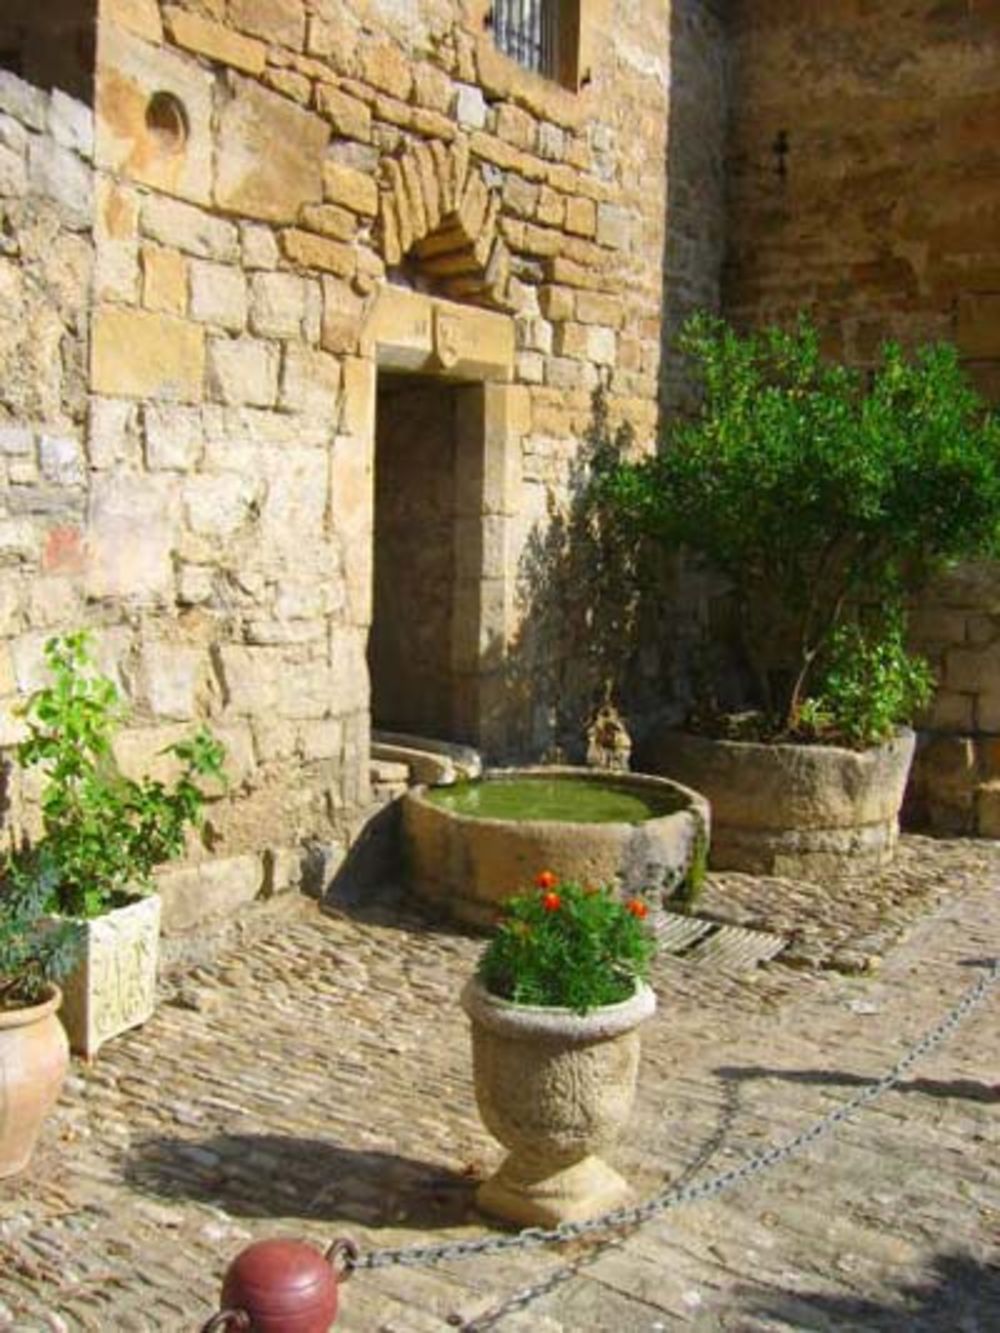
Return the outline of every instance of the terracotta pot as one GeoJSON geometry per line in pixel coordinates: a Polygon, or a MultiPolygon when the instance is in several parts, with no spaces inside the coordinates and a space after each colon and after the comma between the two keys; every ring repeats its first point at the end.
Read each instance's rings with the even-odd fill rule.
{"type": "Polygon", "coordinates": [[[0,1177],[11,1176],[22,1170],[29,1162],[44,1118],[56,1101],[69,1064],[69,1049],[65,1032],[56,1014],[62,1000],[61,990],[53,986],[47,999],[31,1007],[0,1011],[0,1177]]]}
{"type": "Polygon", "coordinates": [[[641,984],[632,999],[579,1015],[567,1009],[517,1005],[489,994],[475,978],[463,990],[462,1003],[472,1023],[474,1078],[478,1107],[487,1128],[511,1151],[495,1175],[480,1187],[478,1201],[483,1210],[520,1225],[552,1225],[585,1219],[627,1203],[632,1194],[625,1180],[598,1156],[617,1138],[629,1118],[634,1099],[640,1051],[638,1026],[655,1012],[656,1000],[651,988],[641,984]]]}

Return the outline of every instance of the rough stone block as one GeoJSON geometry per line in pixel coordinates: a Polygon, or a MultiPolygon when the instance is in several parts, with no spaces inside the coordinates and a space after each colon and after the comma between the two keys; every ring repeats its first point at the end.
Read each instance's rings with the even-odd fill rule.
{"type": "Polygon", "coordinates": [[[177,513],[176,497],[169,483],[162,479],[124,474],[97,475],[92,480],[88,506],[87,539],[89,558],[85,587],[89,597],[145,601],[169,596],[173,582],[172,554],[177,513]]]}
{"type": "Polygon", "coordinates": [[[85,103],[64,93],[60,88],[54,88],[52,94],[49,113],[49,128],[57,143],[72,150],[84,158],[92,157],[94,150],[94,113],[85,103]]]}
{"type": "Polygon", "coordinates": [[[599,244],[617,250],[627,250],[631,241],[632,221],[630,213],[620,206],[608,203],[602,203],[598,205],[597,218],[596,238],[599,244]]]}
{"type": "Polygon", "coordinates": [[[205,660],[202,651],[196,648],[172,644],[168,642],[147,642],[143,645],[142,664],[144,692],[154,717],[180,720],[193,718],[196,713],[198,689],[205,660]]]}
{"type": "Polygon", "coordinates": [[[207,203],[211,200],[212,158],[213,77],[196,60],[164,47],[156,46],[113,24],[102,27],[96,96],[96,160],[100,167],[196,203],[207,203]],[[170,140],[168,131],[148,122],[149,103],[155,94],[168,94],[183,107],[185,126],[178,141],[170,140]]]}
{"type": "Polygon", "coordinates": [[[28,188],[28,176],[27,163],[22,153],[0,144],[0,197],[11,198],[26,195],[28,188]]]}
{"type": "Polygon", "coordinates": [[[156,884],[162,898],[161,927],[166,935],[193,931],[208,922],[229,917],[256,899],[263,887],[264,879],[262,863],[258,855],[247,855],[216,859],[191,866],[166,868],[157,872],[156,884]]]}
{"type": "Polygon", "coordinates": [[[360,63],[363,80],[384,92],[391,94],[401,100],[407,99],[413,86],[410,62],[403,50],[393,41],[373,38],[364,42],[360,50],[360,63]]]}
{"type": "Polygon", "coordinates": [[[193,319],[234,332],[242,332],[246,325],[248,309],[247,282],[242,272],[238,267],[196,260],[190,265],[190,314],[193,319]]]}
{"type": "Polygon", "coordinates": [[[574,234],[586,237],[591,237],[595,235],[597,227],[597,217],[596,206],[593,200],[587,198],[579,197],[566,200],[566,215],[565,224],[568,231],[574,234]]]}
{"type": "Polygon", "coordinates": [[[468,129],[480,130],[484,128],[486,123],[486,103],[481,89],[473,85],[459,83],[456,88],[456,100],[455,111],[459,124],[468,129]]]}
{"type": "Polygon", "coordinates": [[[328,272],[343,278],[353,277],[356,267],[356,257],[350,246],[298,229],[282,232],[281,240],[282,248],[289,261],[306,268],[328,272]]]}
{"type": "Polygon", "coordinates": [[[228,12],[231,23],[244,32],[257,36],[268,42],[302,50],[305,42],[305,14],[302,0],[230,0],[228,12]]]}
{"type": "Polygon", "coordinates": [[[263,337],[294,338],[300,337],[306,314],[307,284],[304,279],[294,274],[271,272],[262,272],[254,275],[251,281],[250,325],[253,332],[263,337]]]}
{"type": "Polygon", "coordinates": [[[83,454],[79,441],[71,437],[42,435],[39,445],[39,458],[42,474],[48,480],[56,485],[73,487],[82,485],[85,476],[83,454]]]}
{"type": "Polygon", "coordinates": [[[181,316],[187,314],[188,302],[188,262],[179,251],[144,245],[141,254],[143,281],[143,305],[150,310],[181,316]]]}
{"type": "Polygon", "coordinates": [[[966,648],[954,648],[946,654],[944,682],[951,690],[973,692],[994,689],[1000,685],[1000,646],[996,645],[980,649],[966,648]]]}
{"type": "Polygon", "coordinates": [[[217,161],[216,200],[226,210],[270,221],[295,222],[303,205],[323,200],[322,169],[330,129],[319,117],[276,94],[240,78],[221,113],[217,161]],[[267,152],[261,152],[261,144],[267,143],[267,152]]]}
{"type": "Polygon", "coordinates": [[[259,497],[260,486],[253,478],[235,474],[207,475],[189,477],[184,486],[184,507],[186,519],[191,530],[198,535],[223,541],[231,537],[250,520],[259,497]]]}
{"type": "Polygon", "coordinates": [[[167,315],[105,306],[96,312],[93,322],[92,355],[92,385],[95,392],[111,396],[161,399],[194,402],[201,400],[205,361],[204,332],[198,326],[167,315]]]}
{"type": "Polygon", "coordinates": [[[345,207],[357,213],[374,217],[378,210],[378,190],[375,180],[369,175],[334,161],[329,161],[324,165],[323,174],[324,193],[327,200],[345,207]]]}
{"type": "Polygon", "coordinates": [[[175,247],[195,256],[229,262],[237,262],[239,258],[239,233],[233,224],[182,202],[153,194],[144,201],[141,217],[143,234],[166,246],[175,247]]]}
{"type": "Polygon", "coordinates": [[[136,304],[138,297],[140,272],[139,265],[139,251],[137,242],[131,239],[117,240],[105,238],[98,242],[97,247],[94,280],[95,299],[99,302],[103,301],[136,304]]]}
{"type": "Polygon", "coordinates": [[[229,404],[246,404],[265,407],[272,407],[277,400],[279,362],[278,349],[273,345],[253,339],[228,340],[212,339],[209,344],[208,363],[208,385],[214,400],[229,404]]]}
{"type": "Polygon", "coordinates": [[[117,24],[156,44],[162,42],[163,32],[158,0],[102,0],[101,20],[117,24]]]}
{"type": "Polygon", "coordinates": [[[243,251],[243,264],[247,269],[266,270],[275,270],[280,262],[280,252],[276,236],[268,226],[246,223],[241,226],[241,235],[243,251]]]}
{"type": "Polygon", "coordinates": [[[29,186],[32,191],[55,202],[65,223],[72,228],[81,230],[89,228],[92,222],[94,195],[92,170],[77,154],[46,137],[36,137],[30,142],[28,165],[29,186]]]}
{"type": "Polygon", "coordinates": [[[292,345],[287,349],[282,377],[280,405],[283,409],[318,417],[334,424],[339,400],[341,373],[339,360],[326,353],[292,345]]]}
{"type": "Polygon", "coordinates": [[[213,61],[229,65],[255,76],[260,75],[266,66],[267,49],[264,43],[235,33],[221,24],[182,9],[176,5],[167,5],[163,12],[168,31],[177,44],[213,61]]]}
{"type": "Polygon", "coordinates": [[[306,205],[301,211],[299,221],[302,228],[332,239],[345,242],[353,240],[357,232],[358,220],[354,213],[337,204],[306,205]]]}
{"type": "Polygon", "coordinates": [[[372,128],[371,111],[363,102],[327,84],[321,84],[317,89],[316,98],[317,110],[331,124],[338,135],[366,143],[370,141],[372,128]]]}
{"type": "Polygon", "coordinates": [[[152,471],[167,471],[189,472],[197,466],[203,450],[203,435],[201,414],[198,409],[162,404],[148,403],[142,410],[146,465],[152,471]]]}
{"type": "Polygon", "coordinates": [[[43,131],[47,125],[49,101],[44,91],[6,69],[0,69],[0,110],[8,113],[15,119],[37,131],[43,131]]]}

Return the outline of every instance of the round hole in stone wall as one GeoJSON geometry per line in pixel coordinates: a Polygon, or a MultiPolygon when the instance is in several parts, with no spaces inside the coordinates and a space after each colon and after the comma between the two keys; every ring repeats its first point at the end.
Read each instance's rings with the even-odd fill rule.
{"type": "Polygon", "coordinates": [[[189,122],[183,103],[173,94],[161,91],[156,93],[151,97],[146,110],[146,126],[153,140],[163,152],[178,153],[184,149],[189,135],[189,122]]]}

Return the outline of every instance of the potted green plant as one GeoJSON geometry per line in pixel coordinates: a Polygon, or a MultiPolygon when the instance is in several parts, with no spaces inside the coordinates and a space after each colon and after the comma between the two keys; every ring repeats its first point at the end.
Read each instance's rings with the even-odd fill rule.
{"type": "Polygon", "coordinates": [[[730,678],[743,682],[742,698],[724,700],[708,678],[682,732],[670,725],[651,735],[639,752],[643,766],[701,790],[713,807],[713,865],[755,871],[856,870],[891,857],[914,740],[910,724],[930,698],[931,673],[905,647],[905,609],[929,573],[952,561],[995,553],[1000,545],[1000,424],[966,383],[953,347],[927,346],[909,357],[890,342],[871,374],[825,360],[816,329],[805,319],[792,331],[771,328],[741,336],[716,318],[701,314],[687,323],[680,344],[692,359],[702,392],[700,408],[690,419],[674,421],[656,456],[621,463],[599,478],[604,498],[622,528],[661,551],[694,553],[729,588],[730,628],[718,655],[730,678]]]}
{"type": "Polygon", "coordinates": [[[627,1120],[634,1098],[639,1058],[639,1025],[655,1011],[655,997],[646,980],[655,940],[646,923],[647,906],[639,897],[623,901],[611,891],[561,882],[549,870],[538,875],[536,891],[507,899],[500,923],[461,999],[472,1025],[474,1078],[478,1107],[487,1127],[510,1151],[497,1172],[479,1188],[478,1200],[483,1210],[521,1225],[552,1225],[586,1218],[627,1201],[627,1182],[598,1155],[614,1141],[627,1120]]]}
{"type": "Polygon", "coordinates": [[[69,1054],[66,1032],[56,1016],[62,997],[58,982],[74,964],[80,939],[71,922],[52,929],[45,912],[55,884],[55,871],[44,854],[35,854],[0,868],[0,1088],[0,1179],[17,1173],[29,1163],[45,1115],[56,1101],[68,1066],[69,1054]]]}
{"type": "Polygon", "coordinates": [[[83,941],[81,961],[65,981],[62,1015],[73,1048],[90,1059],[105,1040],[146,1020],[154,1008],[160,910],[159,897],[151,891],[153,868],[182,853],[187,830],[199,824],[207,796],[201,779],[222,781],[223,747],[204,729],[166,749],[181,766],[172,785],[147,777],[137,780],[122,774],[113,756],[113,739],[125,715],[115,684],[95,669],[85,631],[51,639],[44,651],[52,682],[32,695],[23,709],[28,734],[16,749],[21,767],[42,770],[41,839],[34,845],[25,843],[13,861],[43,852],[54,877],[48,907],[53,914],[79,922],[83,941]]]}

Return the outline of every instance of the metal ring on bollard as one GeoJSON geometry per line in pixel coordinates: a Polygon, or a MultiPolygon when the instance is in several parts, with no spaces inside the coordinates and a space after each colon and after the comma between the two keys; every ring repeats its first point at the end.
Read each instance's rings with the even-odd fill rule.
{"type": "Polygon", "coordinates": [[[221,1310],[213,1316],[202,1326],[200,1333],[250,1333],[252,1326],[250,1317],[246,1311],[237,1309],[221,1310]]]}
{"type": "Polygon", "coordinates": [[[349,1237],[341,1237],[334,1240],[327,1249],[324,1256],[333,1269],[338,1283],[341,1285],[347,1282],[354,1273],[360,1253],[359,1245],[349,1237]],[[337,1260],[343,1256],[343,1266],[338,1269],[337,1260]]]}

